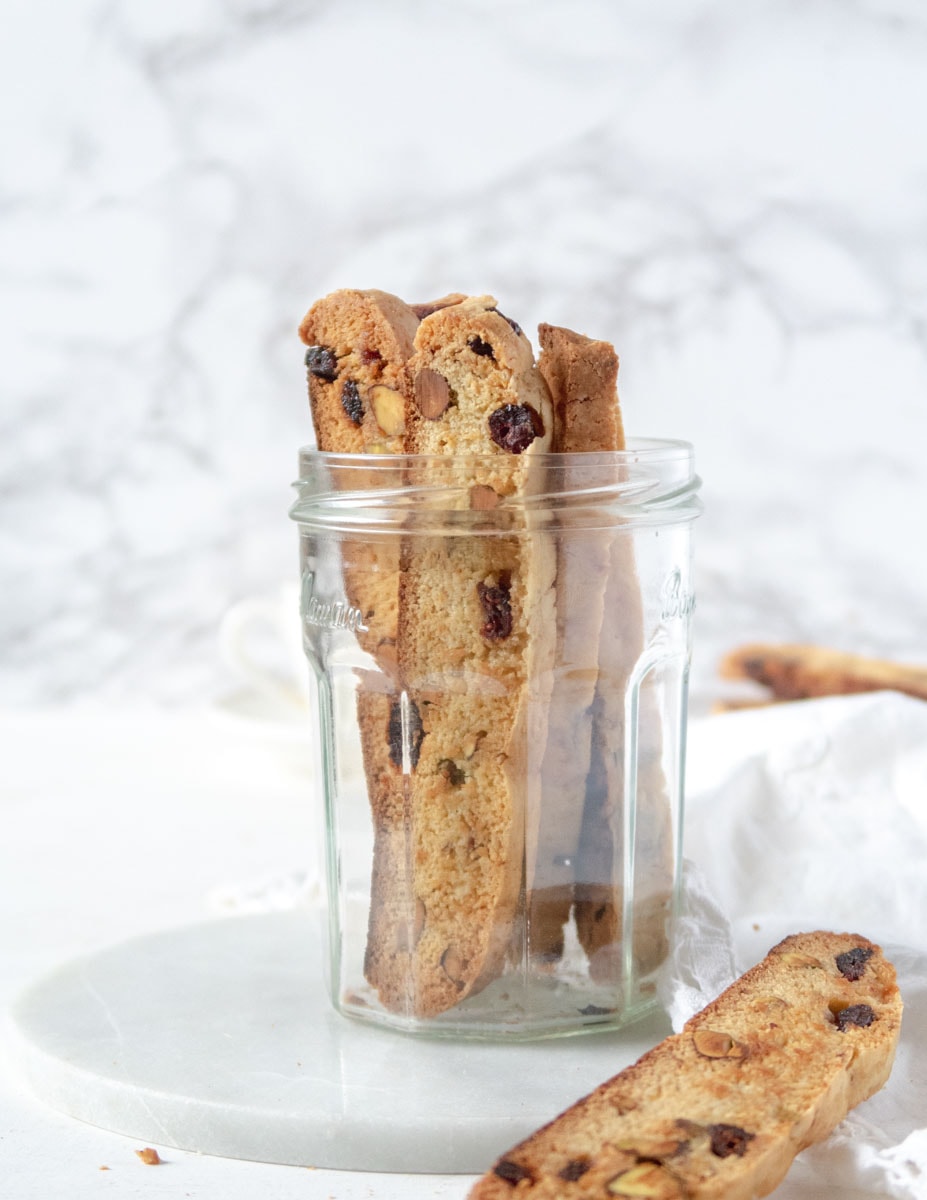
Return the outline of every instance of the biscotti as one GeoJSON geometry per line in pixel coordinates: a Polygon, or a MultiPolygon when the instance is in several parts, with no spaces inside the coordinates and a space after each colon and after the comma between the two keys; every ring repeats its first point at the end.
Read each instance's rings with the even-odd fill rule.
{"type": "Polygon", "coordinates": [[[788,700],[886,690],[894,690],[922,699],[927,699],[927,668],[873,658],[820,646],[758,643],[742,646],[726,655],[720,665],[720,676],[727,679],[750,679],[769,688],[775,699],[788,700]]]}
{"type": "Polygon", "coordinates": [[[319,449],[340,453],[361,453],[367,451],[401,451],[406,407],[411,397],[407,365],[420,319],[414,310],[397,297],[378,290],[341,289],[319,300],[310,309],[299,326],[299,336],[307,346],[306,357],[311,408],[319,449]]]}
{"type": "MultiPolygon", "coordinates": [[[[484,1015],[519,1006],[547,1029],[621,1020],[647,1003],[641,977],[660,960],[676,865],[669,789],[661,785],[660,711],[650,711],[635,671],[644,650],[644,609],[633,546],[646,541],[635,513],[637,459],[625,460],[614,347],[561,327],[541,325],[539,362],[524,331],[488,296],[449,295],[417,305],[379,291],[341,290],[314,304],[301,325],[319,454],[305,460],[336,515],[324,537],[304,536],[304,597],[315,585],[319,608],[308,612],[303,630],[310,655],[337,655],[328,730],[331,793],[353,798],[329,814],[373,850],[368,905],[364,877],[351,879],[351,945],[341,961],[365,968],[338,992],[352,1012],[363,1006],[401,1026],[438,1016],[483,992],[442,1024],[478,1032],[484,1015]],[[350,615],[345,637],[331,636],[327,610],[350,615]],[[640,691],[641,706],[626,718],[625,703],[640,691]]],[[[677,658],[686,651],[676,629],[666,635],[677,658]]]]}
{"type": "MultiPolygon", "coordinates": [[[[401,452],[412,393],[408,367],[419,319],[412,308],[396,297],[378,290],[340,289],[314,303],[299,326],[299,335],[307,345],[306,362],[311,413],[319,449],[331,453],[401,452]]],[[[399,548],[388,540],[375,545],[360,541],[346,544],[345,585],[348,600],[363,618],[358,640],[386,670],[394,664],[398,598],[399,548]]]]}
{"type": "Polygon", "coordinates": [[[648,1197],[652,1200],[746,1200],[765,1195],[780,1183],[798,1151],[826,1137],[851,1108],[876,1092],[889,1077],[901,1026],[902,1006],[894,970],[877,946],[859,935],[818,932],[788,937],[684,1027],[502,1157],[471,1191],[471,1200],[507,1200],[512,1197],[583,1200],[604,1197],[648,1197]]]}
{"type": "MultiPolygon", "coordinates": [[[[551,697],[549,730],[542,772],[541,810],[535,856],[527,863],[529,952],[537,962],[555,962],[563,955],[565,929],[573,907],[592,738],[592,711],[599,671],[599,643],[605,611],[605,595],[613,533],[592,529],[577,529],[557,540],[556,591],[557,631],[557,670],[551,697]]],[[[538,367],[550,390],[554,413],[552,451],[569,454],[624,450],[624,436],[617,390],[618,357],[610,343],[591,339],[565,328],[542,324],[538,330],[540,348],[538,367]]],[[[582,466],[563,468],[565,477],[553,486],[582,486],[582,466]]],[[[610,870],[602,904],[613,904],[610,870]]]]}
{"type": "MultiPolygon", "coordinates": [[[[366,974],[386,1008],[430,1017],[462,1001],[498,975],[513,950],[513,925],[521,895],[527,820],[538,811],[541,756],[547,723],[545,687],[550,678],[554,652],[554,555],[551,541],[514,514],[505,535],[482,536],[465,526],[457,537],[407,533],[403,541],[398,631],[399,665],[407,723],[416,729],[414,760],[406,763],[410,876],[405,910],[395,903],[396,888],[389,878],[371,906],[380,913],[372,927],[366,974]]],[[[416,453],[463,460],[469,486],[461,492],[474,509],[525,494],[533,485],[532,459],[550,447],[552,414],[547,389],[534,364],[531,347],[519,328],[499,312],[490,296],[442,306],[422,319],[409,367],[417,407],[407,429],[407,447],[416,453]]]]}
{"type": "MultiPolygon", "coordinates": [[[[522,894],[526,813],[537,814],[541,756],[547,724],[543,681],[549,680],[554,652],[553,550],[545,536],[527,536],[524,516],[512,515],[510,536],[435,538],[417,535],[411,513],[407,532],[380,545],[343,540],[344,587],[367,627],[361,642],[380,668],[356,670],[358,724],[375,833],[365,975],[385,1009],[404,1016],[433,1017],[478,990],[501,971],[517,940],[512,927],[522,894]]],[[[300,327],[307,350],[311,404],[320,448],[345,453],[408,453],[464,461],[466,504],[477,513],[533,487],[532,459],[551,445],[552,417],[549,395],[526,336],[488,297],[450,296],[413,306],[380,292],[341,291],[315,304],[300,327]],[[465,465],[470,455],[480,456],[481,469],[465,465]]]]}
{"type": "MultiPolygon", "coordinates": [[[[670,801],[661,758],[653,682],[645,678],[629,689],[644,652],[643,601],[630,534],[612,521],[606,531],[574,530],[558,541],[557,583],[558,671],[551,702],[551,726],[543,772],[545,781],[538,860],[529,875],[530,943],[534,956],[551,961],[562,954],[564,926],[572,910],[577,933],[594,981],[619,988],[626,968],[626,937],[635,971],[643,975],[653,970],[667,953],[666,931],[674,874],[670,801]],[[634,909],[624,912],[625,869],[632,862],[634,909]],[[633,730],[628,728],[627,705],[632,692],[639,717],[633,730]],[[634,846],[625,846],[627,828],[633,830],[634,846]],[[633,786],[634,821],[627,811],[633,786]]],[[[541,324],[539,368],[551,390],[554,407],[554,448],[574,455],[626,449],[617,387],[618,357],[611,345],[560,327],[541,324]]],[[[564,470],[582,479],[582,460],[564,470]]]]}

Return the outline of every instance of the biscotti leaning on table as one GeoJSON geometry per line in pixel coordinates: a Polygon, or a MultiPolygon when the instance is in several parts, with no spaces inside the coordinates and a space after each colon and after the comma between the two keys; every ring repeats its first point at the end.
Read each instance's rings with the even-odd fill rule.
{"type": "MultiPolygon", "coordinates": [[[[572,905],[581,910],[575,867],[584,837],[601,861],[580,867],[596,882],[586,898],[599,922],[589,937],[581,934],[594,977],[604,979],[603,935],[615,960],[620,929],[620,879],[614,874],[620,813],[599,794],[587,812],[586,793],[594,735],[593,703],[620,761],[623,731],[612,710],[623,694],[629,667],[625,650],[643,645],[638,586],[627,546],[618,563],[603,536],[585,537],[578,561],[540,527],[523,537],[531,517],[517,507],[507,510],[507,527],[493,536],[449,539],[404,536],[386,545],[343,541],[343,576],[349,602],[363,614],[363,643],[378,669],[358,670],[357,713],[374,828],[374,858],[365,974],[387,1010],[418,1016],[435,1016],[481,988],[523,951],[541,962],[558,958],[572,905]],[[628,632],[620,655],[608,654],[597,686],[604,606],[617,587],[628,632]],[[519,945],[518,924],[528,927],[528,947],[519,945]]],[[[545,351],[537,364],[529,339],[490,297],[452,295],[424,304],[408,304],[383,292],[342,290],[316,303],[302,322],[312,411],[319,449],[339,453],[387,453],[433,456],[471,472],[463,493],[470,508],[483,511],[544,489],[543,468],[532,465],[546,451],[621,450],[623,445],[613,347],[555,327],[542,326],[545,351]]]]}
{"type": "Polygon", "coordinates": [[[902,1005],[894,970],[878,946],[858,935],[817,932],[789,937],[671,1037],[501,1157],[471,1191],[471,1200],[591,1200],[603,1197],[647,1197],[653,1200],[747,1200],[768,1194],[782,1180],[797,1152],[827,1136],[849,1111],[883,1086],[890,1074],[901,1027],[902,1005]]]}

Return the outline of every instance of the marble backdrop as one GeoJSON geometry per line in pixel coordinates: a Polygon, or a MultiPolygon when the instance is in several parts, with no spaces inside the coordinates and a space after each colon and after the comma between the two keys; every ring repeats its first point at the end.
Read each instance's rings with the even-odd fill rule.
{"type": "Polygon", "coordinates": [[[695,442],[707,509],[697,529],[696,706],[713,694],[718,653],[747,637],[805,638],[927,661],[925,518],[927,514],[927,7],[918,0],[432,0],[9,0],[0,51],[4,96],[0,242],[2,325],[0,703],[200,703],[232,685],[217,652],[217,624],[235,600],[273,589],[295,572],[295,533],[286,517],[297,447],[311,438],[296,324],[313,298],[337,286],[378,286],[417,299],[451,290],[491,291],[529,332],[543,319],[615,341],[628,431],[695,442]]]}

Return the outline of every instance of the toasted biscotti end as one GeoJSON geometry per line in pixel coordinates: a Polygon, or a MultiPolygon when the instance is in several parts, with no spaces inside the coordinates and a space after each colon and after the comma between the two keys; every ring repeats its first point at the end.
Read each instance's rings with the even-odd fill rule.
{"type": "Polygon", "coordinates": [[[311,410],[319,449],[336,453],[403,452],[412,390],[407,368],[420,318],[400,298],[378,290],[341,289],[321,299],[310,308],[299,328],[299,335],[308,348],[306,355],[311,410]]]}
{"type": "Polygon", "coordinates": [[[415,352],[410,364],[418,416],[410,441],[411,451],[428,454],[531,454],[550,449],[553,427],[549,392],[534,363],[533,349],[520,327],[500,313],[492,296],[473,297],[439,309],[423,319],[415,336],[415,352]]]}
{"type": "Polygon", "coordinates": [[[420,320],[443,308],[458,304],[467,299],[467,295],[463,293],[449,293],[435,300],[410,304],[410,306],[420,320]]]}
{"type": "Polygon", "coordinates": [[[590,338],[563,327],[541,324],[538,328],[540,351],[538,368],[549,388],[554,406],[554,450],[565,452],[621,451],[626,447],[617,391],[618,355],[610,342],[590,338]]]}
{"type": "Polygon", "coordinates": [[[747,1200],[768,1194],[781,1182],[797,1152],[827,1136],[852,1107],[876,1092],[889,1076],[900,1031],[902,1006],[893,968],[876,945],[859,935],[818,932],[788,937],[683,1028],[502,1157],[471,1191],[471,1200],[503,1200],[508,1197],[583,1200],[606,1197],[648,1197],[652,1200],[747,1200]]]}
{"type": "Polygon", "coordinates": [[[742,646],[728,653],[721,661],[719,671],[722,678],[735,680],[750,679],[769,688],[776,699],[789,700],[886,690],[895,690],[927,700],[927,668],[867,657],[831,648],[813,645],[756,643],[742,646]]]}

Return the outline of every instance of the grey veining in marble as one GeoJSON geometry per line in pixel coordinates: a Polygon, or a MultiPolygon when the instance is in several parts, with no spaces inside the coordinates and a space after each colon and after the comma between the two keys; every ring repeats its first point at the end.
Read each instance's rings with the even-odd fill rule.
{"type": "Polygon", "coordinates": [[[927,436],[927,10],[915,0],[611,3],[600,0],[297,3],[293,0],[52,1],[14,5],[0,49],[0,74],[8,90],[0,183],[0,301],[3,311],[0,563],[0,702],[143,697],[170,704],[211,697],[229,686],[215,648],[219,617],[235,599],[274,588],[295,570],[295,536],[286,518],[296,447],[310,436],[296,323],[312,299],[335,286],[380,286],[416,299],[450,290],[491,290],[530,333],[539,320],[562,322],[617,343],[627,429],[695,441],[708,508],[697,528],[698,606],[695,700],[710,693],[717,653],[754,636],[812,639],[924,660],[927,566],[919,545],[927,501],[922,465],[927,436]]]}

